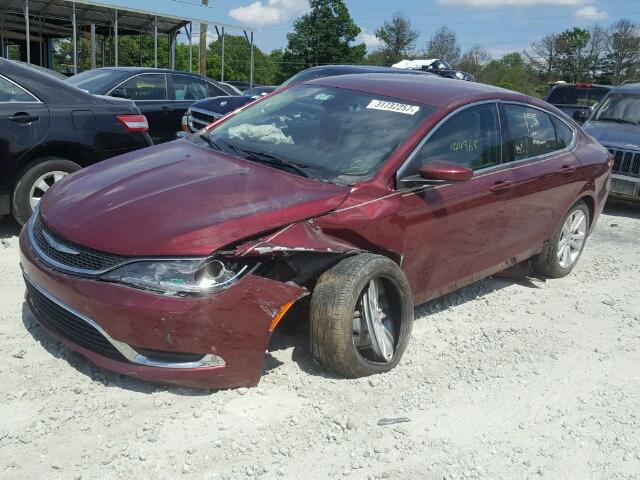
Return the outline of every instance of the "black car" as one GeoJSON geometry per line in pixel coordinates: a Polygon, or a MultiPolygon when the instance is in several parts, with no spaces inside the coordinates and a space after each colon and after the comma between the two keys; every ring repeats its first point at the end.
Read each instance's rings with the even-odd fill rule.
{"type": "Polygon", "coordinates": [[[611,86],[586,83],[562,83],[554,83],[546,99],[547,102],[555,106],[579,123],[583,123],[590,115],[595,105],[599,103],[606,94],[611,90],[611,86]]]}
{"type": "Polygon", "coordinates": [[[0,58],[0,160],[0,216],[12,213],[17,222],[24,223],[49,187],[64,176],[92,163],[137,149],[152,145],[147,129],[146,119],[132,101],[92,95],[65,83],[50,75],[12,61],[0,58]]]}
{"type": "MultiPolygon", "coordinates": [[[[252,87],[251,86],[249,82],[241,81],[229,80],[231,81],[225,81],[225,84],[226,83],[233,86],[242,92],[243,92],[248,89],[252,87]]],[[[257,87],[262,85],[260,85],[254,84],[253,87],[257,87]]]]}
{"type": "Polygon", "coordinates": [[[402,69],[419,70],[435,74],[441,77],[476,82],[475,76],[470,73],[462,71],[456,69],[443,59],[431,59],[419,60],[403,60],[391,66],[394,68],[402,69]]]}
{"type": "Polygon", "coordinates": [[[68,83],[91,93],[129,99],[134,101],[149,122],[149,132],[154,142],[159,143],[174,139],[176,131],[180,128],[182,117],[193,102],[209,97],[228,95],[227,91],[215,81],[197,74],[181,72],[167,69],[161,69],[130,67],[120,67],[116,68],[102,68],[86,71],[69,78],[68,83]]]}
{"type": "MultiPolygon", "coordinates": [[[[270,93],[278,88],[286,87],[292,84],[325,77],[352,74],[383,73],[423,75],[431,74],[414,70],[405,70],[387,67],[359,65],[326,65],[306,69],[292,76],[279,87],[256,87],[246,90],[242,96],[231,96],[205,99],[194,103],[188,110],[182,122],[182,131],[195,132],[201,129],[225,115],[247,104],[263,95],[270,93]]],[[[182,132],[179,136],[185,136],[182,132]]]]}
{"type": "Polygon", "coordinates": [[[640,83],[629,83],[613,89],[600,101],[595,110],[583,127],[586,132],[597,140],[609,150],[613,157],[613,177],[610,191],[610,195],[640,202],[640,83]]]}

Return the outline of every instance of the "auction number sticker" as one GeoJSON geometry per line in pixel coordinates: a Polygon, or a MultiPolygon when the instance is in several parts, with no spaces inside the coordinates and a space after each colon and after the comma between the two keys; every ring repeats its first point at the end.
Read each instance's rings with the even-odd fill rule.
{"type": "Polygon", "coordinates": [[[398,103],[379,100],[372,100],[366,108],[385,111],[389,111],[404,114],[413,115],[420,111],[420,107],[412,105],[398,103]]]}

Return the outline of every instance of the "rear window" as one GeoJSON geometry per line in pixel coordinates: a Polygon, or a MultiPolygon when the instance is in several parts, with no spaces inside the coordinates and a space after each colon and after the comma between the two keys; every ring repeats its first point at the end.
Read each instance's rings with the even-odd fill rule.
{"type": "Polygon", "coordinates": [[[593,87],[569,86],[555,86],[547,98],[547,102],[557,105],[571,105],[592,106],[599,102],[610,89],[605,87],[591,86],[593,87]]]}
{"type": "Polygon", "coordinates": [[[93,94],[106,94],[111,88],[125,79],[130,73],[124,71],[95,69],[97,70],[89,70],[70,77],[66,81],[67,83],[82,89],[93,94]]]}

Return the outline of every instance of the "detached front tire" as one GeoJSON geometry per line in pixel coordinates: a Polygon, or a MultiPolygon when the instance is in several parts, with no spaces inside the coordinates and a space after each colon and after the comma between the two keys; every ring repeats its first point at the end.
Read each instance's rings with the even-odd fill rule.
{"type": "Polygon", "coordinates": [[[312,356],[320,364],[345,377],[355,378],[389,371],[398,364],[408,344],[413,324],[413,306],[410,286],[404,274],[397,264],[383,256],[371,254],[360,254],[343,260],[321,275],[313,291],[310,308],[310,344],[312,356]]]}
{"type": "Polygon", "coordinates": [[[590,211],[585,202],[581,200],[574,204],[564,217],[560,230],[554,236],[545,251],[536,258],[533,265],[535,273],[550,278],[560,278],[569,274],[577,263],[585,246],[590,220],[590,211]]]}
{"type": "Polygon", "coordinates": [[[81,166],[71,161],[56,157],[47,157],[36,160],[22,172],[13,190],[12,199],[12,212],[15,220],[22,225],[27,222],[33,210],[47,190],[55,183],[67,175],[81,169],[81,166]]]}

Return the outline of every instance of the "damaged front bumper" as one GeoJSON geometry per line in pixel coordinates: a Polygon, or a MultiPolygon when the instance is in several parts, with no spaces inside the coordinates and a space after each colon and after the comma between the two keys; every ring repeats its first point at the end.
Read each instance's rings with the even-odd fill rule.
{"type": "Polygon", "coordinates": [[[293,302],[307,294],[307,290],[295,284],[285,283],[248,273],[227,289],[211,295],[195,297],[169,296],[112,283],[69,275],[54,270],[40,262],[29,246],[23,230],[20,240],[22,266],[27,286],[27,302],[39,323],[57,339],[101,367],[119,373],[150,381],[200,388],[224,388],[255,385],[259,382],[266,350],[276,322],[293,302]]]}

